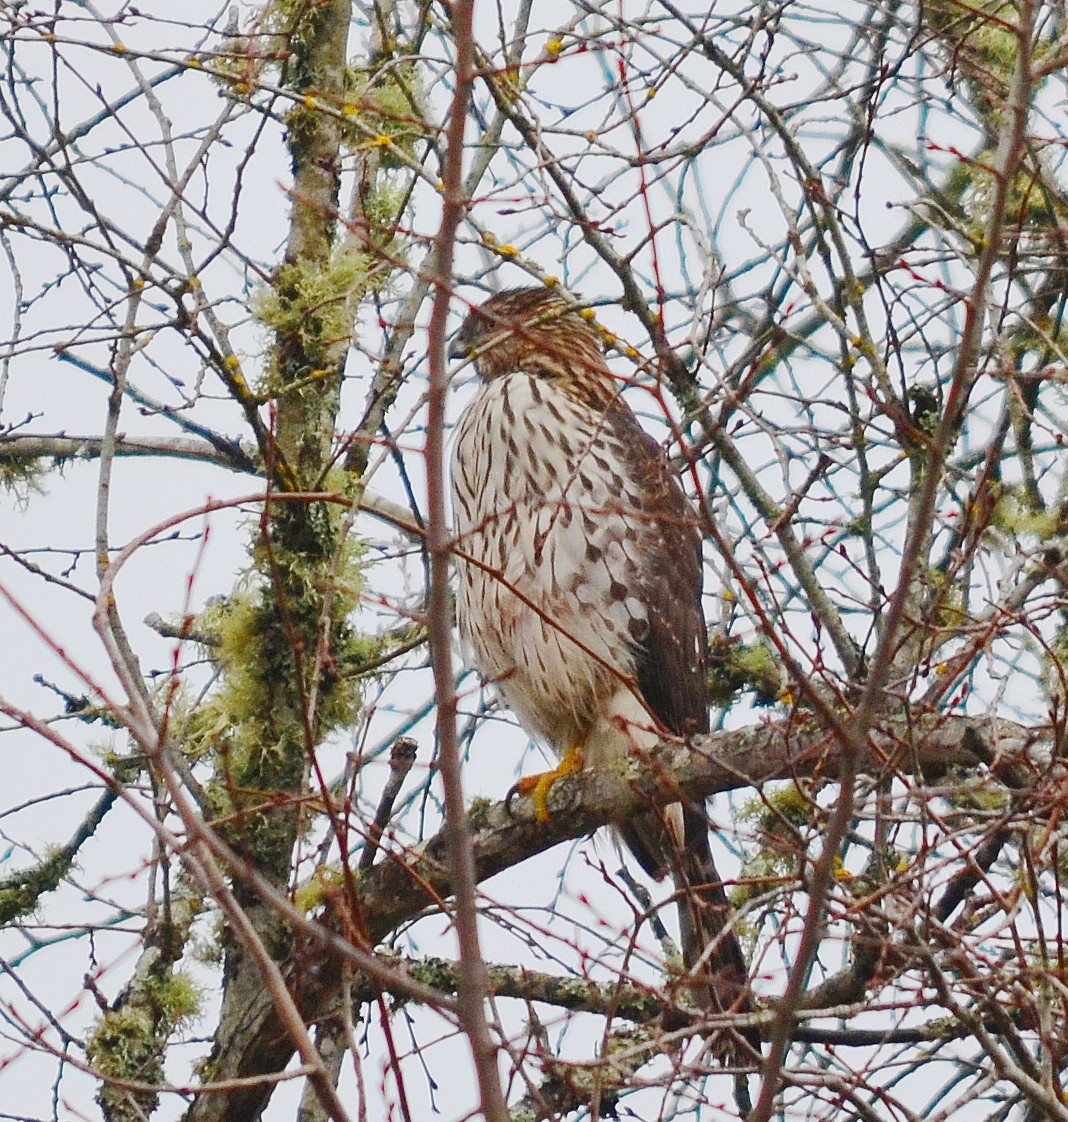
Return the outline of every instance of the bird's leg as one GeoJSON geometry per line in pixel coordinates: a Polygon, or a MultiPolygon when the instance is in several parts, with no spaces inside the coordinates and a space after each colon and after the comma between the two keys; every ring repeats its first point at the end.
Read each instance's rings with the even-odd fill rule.
{"type": "Polygon", "coordinates": [[[549,794],[553,786],[558,780],[582,771],[583,759],[581,746],[574,746],[566,752],[557,767],[549,771],[520,779],[509,793],[506,803],[515,795],[532,796],[536,818],[543,823],[550,819],[548,804],[549,794]]]}

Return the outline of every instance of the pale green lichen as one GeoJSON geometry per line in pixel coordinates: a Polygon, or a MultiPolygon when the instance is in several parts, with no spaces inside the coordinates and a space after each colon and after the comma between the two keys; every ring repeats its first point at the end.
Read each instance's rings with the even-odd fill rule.
{"type": "Polygon", "coordinates": [[[421,984],[446,993],[455,992],[458,982],[457,967],[455,963],[439,958],[430,956],[413,963],[409,966],[408,971],[412,979],[421,984]]]}
{"type": "Polygon", "coordinates": [[[751,691],[757,705],[772,705],[778,700],[782,691],[782,672],[771,645],[762,641],[750,644],[723,635],[713,634],[709,640],[708,685],[710,703],[717,708],[729,708],[740,693],[751,691]]]}
{"type": "Polygon", "coordinates": [[[467,812],[467,820],[470,831],[477,833],[489,826],[491,813],[495,804],[491,799],[478,797],[472,800],[467,812]]]}
{"type": "Polygon", "coordinates": [[[318,868],[313,876],[296,890],[294,897],[294,905],[305,914],[309,914],[323,905],[329,897],[348,883],[348,874],[338,866],[318,868]]]}
{"type": "Polygon", "coordinates": [[[1055,514],[1045,510],[1036,509],[1019,489],[1003,486],[994,507],[991,524],[1013,541],[1029,535],[1039,542],[1045,542],[1065,529],[1055,514]]]}
{"type": "MultiPolygon", "coordinates": [[[[998,152],[993,148],[987,148],[969,164],[971,182],[962,200],[962,214],[966,223],[965,231],[973,242],[977,252],[981,249],[988,231],[995,198],[1001,188],[1001,178],[997,171],[998,152]]],[[[1012,176],[1006,201],[1004,221],[1013,228],[1045,230],[1061,221],[1031,169],[1021,169],[1012,176]]]]}
{"type": "Polygon", "coordinates": [[[164,1077],[163,1064],[168,1039],[200,1014],[203,990],[183,972],[166,969],[146,976],[126,1001],[103,1015],[86,1041],[87,1058],[103,1082],[96,1098],[111,1122],[139,1122],[155,1108],[159,1096],[150,1092],[132,1092],[108,1081],[117,1080],[162,1085],[164,1077]]]}
{"type": "MultiPolygon", "coordinates": [[[[277,615],[273,589],[252,582],[228,599],[214,604],[198,618],[198,626],[214,636],[215,642],[208,652],[224,673],[224,685],[197,712],[198,736],[214,737],[251,722],[270,711],[279,689],[293,684],[292,637],[286,637],[277,615]]],[[[302,590],[299,599],[288,607],[293,614],[305,614],[314,634],[327,600],[334,623],[329,655],[334,668],[364,664],[375,642],[354,631],[345,621],[358,606],[364,583],[362,569],[364,546],[346,535],[333,562],[299,554],[288,554],[286,587],[302,590]]],[[[358,715],[361,699],[359,684],[338,682],[325,694],[317,718],[324,732],[348,725],[358,715]]],[[[273,554],[272,561],[281,564],[281,556],[273,554]]]]}
{"type": "Polygon", "coordinates": [[[1010,796],[1008,790],[985,773],[958,775],[947,796],[949,804],[959,810],[983,814],[1002,814],[1010,806],[1010,796]]]}
{"type": "Polygon", "coordinates": [[[971,84],[979,84],[978,90],[989,110],[997,103],[998,112],[1004,113],[1009,110],[1004,95],[1016,67],[1019,49],[1019,36],[1016,30],[1016,12],[1012,5],[1001,0],[975,0],[965,7],[955,0],[928,0],[924,7],[924,19],[940,37],[952,54],[955,74],[960,73],[971,84]]]}
{"type": "Polygon", "coordinates": [[[6,455],[0,458],[0,491],[6,492],[14,498],[20,509],[25,509],[33,495],[41,495],[45,493],[45,480],[49,471],[46,460],[36,457],[25,457],[6,455]]]}
{"type": "MultiPolygon", "coordinates": [[[[387,286],[399,267],[396,228],[409,194],[395,170],[410,161],[425,130],[419,66],[389,57],[367,69],[345,69],[340,51],[324,49],[347,24],[343,5],[272,0],[257,23],[256,34],[275,46],[282,61],[282,83],[293,95],[286,122],[296,184],[291,256],[251,300],[252,316],[272,335],[256,396],[276,403],[277,482],[284,491],[334,491],[358,501],[356,476],[329,471],[343,368],[362,301],[387,286]],[[381,154],[358,164],[357,211],[346,225],[336,218],[335,181],[327,181],[324,195],[316,195],[320,167],[334,166],[346,148],[381,154]]],[[[315,806],[306,797],[310,753],[330,735],[353,727],[362,713],[361,673],[387,649],[383,641],[361,635],[352,624],[363,587],[363,549],[351,540],[347,505],[330,500],[273,504],[254,542],[252,571],[234,597],[198,618],[199,633],[213,637],[203,648],[220,669],[219,684],[185,723],[184,736],[192,759],[214,754],[217,775],[206,791],[207,809],[228,838],[272,876],[286,878],[295,834],[315,817],[315,806]]],[[[308,907],[323,890],[309,887],[308,907]]]]}
{"type": "Polygon", "coordinates": [[[343,134],[348,147],[359,150],[373,146],[379,150],[382,166],[387,169],[401,168],[416,157],[416,145],[427,138],[430,130],[426,122],[426,97],[421,85],[419,69],[415,63],[404,61],[377,68],[351,67],[348,72],[343,114],[350,123],[343,134]]]}
{"type": "Polygon", "coordinates": [[[298,799],[307,767],[307,738],[310,731],[317,745],[333,732],[353,726],[362,710],[361,679],[344,673],[344,667],[363,663],[372,644],[348,622],[358,606],[363,584],[363,546],[344,533],[337,504],[320,504],[328,509],[314,530],[305,525],[306,539],[301,550],[259,544],[253,553],[264,573],[248,578],[243,589],[198,622],[212,631],[216,640],[210,651],[222,674],[219,686],[190,717],[184,734],[191,755],[198,757],[212,751],[217,761],[217,779],[206,792],[211,817],[225,822],[232,842],[246,846],[263,862],[281,869],[288,860],[298,799]],[[315,697],[314,712],[306,712],[307,698],[315,697]],[[318,663],[313,653],[324,651],[318,663]]]}
{"type": "MultiPolygon", "coordinates": [[[[259,322],[273,331],[283,340],[298,340],[306,351],[313,352],[327,345],[346,343],[351,339],[354,320],[359,304],[371,288],[376,267],[375,259],[361,249],[355,239],[349,238],[335,248],[327,265],[304,261],[289,263],[280,267],[271,285],[254,294],[251,301],[252,311],[259,322]]],[[[280,387],[268,387],[268,392],[276,392],[280,387]]],[[[307,376],[314,378],[314,371],[308,371],[307,376]]]]}
{"type": "Polygon", "coordinates": [[[750,799],[740,809],[737,816],[740,822],[752,823],[758,847],[744,859],[739,886],[731,892],[731,901],[737,908],[765,893],[770,883],[794,877],[805,849],[807,829],[815,820],[815,807],[811,795],[797,784],[791,782],[778,786],[769,786],[761,794],[750,799]]]}
{"type": "Polygon", "coordinates": [[[791,876],[795,873],[797,865],[796,858],[781,852],[763,850],[748,855],[743,862],[738,882],[728,893],[728,899],[733,909],[740,910],[767,891],[768,886],[791,876]]]}
{"type": "Polygon", "coordinates": [[[1068,705],[1068,622],[1063,622],[1050,642],[1040,655],[1043,666],[1043,685],[1045,694],[1054,711],[1063,715],[1068,705]]]}
{"type": "Polygon", "coordinates": [[[53,891],[70,871],[73,863],[71,855],[64,850],[54,849],[30,867],[11,874],[0,881],[0,929],[36,911],[42,896],[53,891]]]}

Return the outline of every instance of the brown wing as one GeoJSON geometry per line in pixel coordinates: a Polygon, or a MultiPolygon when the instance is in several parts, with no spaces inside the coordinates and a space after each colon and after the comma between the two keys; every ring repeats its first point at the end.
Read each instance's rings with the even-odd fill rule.
{"type": "MultiPolygon", "coordinates": [[[[669,731],[683,738],[709,731],[709,714],[707,681],[707,630],[701,600],[703,569],[700,532],[695,515],[659,446],[627,409],[626,416],[612,417],[614,424],[633,429],[624,445],[632,450],[630,467],[644,500],[641,520],[649,529],[642,546],[646,568],[640,591],[650,625],[636,651],[636,677],[644,701],[669,731]]],[[[746,962],[734,932],[730,929],[731,909],[711,853],[708,822],[703,805],[683,804],[683,835],[680,846],[656,815],[640,816],[621,830],[624,840],[647,872],[660,877],[671,870],[680,894],[680,929],[684,962],[693,974],[697,1003],[718,1012],[749,1009],[746,962]]],[[[758,1056],[761,1042],[756,1030],[743,1030],[737,1038],[726,1038],[722,1049],[732,1059],[749,1059],[741,1040],[758,1056]]]]}
{"type": "Polygon", "coordinates": [[[657,442],[643,430],[628,408],[620,404],[610,411],[608,419],[630,453],[628,469],[643,499],[636,519],[644,570],[637,593],[646,608],[649,629],[635,645],[637,683],[644,701],[669,732],[684,737],[708,731],[707,634],[701,599],[703,572],[700,536],[697,519],[657,442]]]}
{"type": "Polygon", "coordinates": [[[648,452],[642,457],[643,489],[652,506],[648,513],[657,528],[648,557],[649,568],[642,590],[650,625],[648,635],[639,652],[637,671],[639,688],[648,705],[671,733],[684,737],[709,731],[709,714],[707,678],[707,632],[701,599],[703,571],[701,540],[695,516],[657,443],[647,433],[641,433],[648,452]]]}
{"type": "MultiPolygon", "coordinates": [[[[645,628],[632,639],[636,683],[643,701],[667,731],[677,736],[689,736],[709,730],[706,676],[706,628],[701,602],[702,574],[701,543],[696,518],[659,445],[642,427],[628,407],[618,400],[606,409],[605,422],[626,452],[624,468],[631,484],[630,493],[639,495],[632,518],[642,568],[633,593],[645,607],[645,628]]],[[[624,840],[646,872],[660,880],[677,865],[679,838],[672,838],[657,814],[641,815],[621,828],[624,840]]],[[[693,807],[694,821],[686,824],[698,846],[708,843],[703,808],[693,807]]]]}

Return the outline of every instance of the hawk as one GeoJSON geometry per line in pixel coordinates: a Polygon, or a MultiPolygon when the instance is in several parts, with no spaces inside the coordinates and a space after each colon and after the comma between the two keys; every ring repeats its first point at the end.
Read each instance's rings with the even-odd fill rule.
{"type": "MultiPolygon", "coordinates": [[[[458,423],[451,459],[459,583],[457,612],[462,644],[470,660],[532,736],[561,757],[555,770],[520,781],[518,792],[533,795],[537,817],[548,818],[548,793],[556,779],[584,768],[622,768],[629,760],[641,761],[664,736],[689,737],[709,729],[706,675],[706,626],[701,604],[702,572],[701,539],[697,519],[656,440],[642,429],[605,361],[599,334],[578,308],[550,288],[520,288],[501,292],[470,312],[450,350],[450,357],[472,359],[482,384],[458,423]]],[[[729,907],[711,855],[704,807],[680,804],[641,815],[619,828],[623,840],[644,870],[658,880],[671,873],[678,889],[684,961],[700,1003],[721,1011],[746,1008],[746,967],[729,922],[729,907]]],[[[742,1033],[756,1047],[755,1033],[742,1033]]]]}

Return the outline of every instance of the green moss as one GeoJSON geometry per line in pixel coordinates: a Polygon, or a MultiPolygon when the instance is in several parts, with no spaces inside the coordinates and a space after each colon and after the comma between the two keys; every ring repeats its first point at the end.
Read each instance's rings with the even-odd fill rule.
{"type": "Polygon", "coordinates": [[[387,169],[401,168],[416,157],[416,145],[427,138],[429,131],[426,122],[426,100],[416,63],[400,62],[372,70],[356,66],[349,69],[343,114],[351,123],[345,128],[344,139],[348,146],[357,151],[373,146],[379,150],[382,166],[387,169]]]}
{"type": "Polygon", "coordinates": [[[363,547],[348,536],[341,504],[321,503],[298,507],[304,518],[287,522],[281,517],[269,545],[259,539],[253,554],[259,569],[229,601],[212,606],[198,621],[198,627],[213,638],[208,650],[220,669],[220,685],[189,718],[185,734],[189,754],[198,759],[212,752],[217,762],[216,778],[206,792],[209,813],[222,827],[229,841],[265,867],[281,871],[288,866],[308,764],[309,734],[316,746],[332,733],[356,724],[362,708],[362,681],[344,668],[364,661],[373,643],[350,625],[363,588],[363,547]]]}
{"type": "Polygon", "coordinates": [[[1003,486],[994,508],[991,524],[1013,540],[1025,536],[1032,536],[1043,543],[1062,531],[1062,526],[1056,516],[1046,511],[1035,509],[1019,489],[1003,486]]]}
{"type": "Polygon", "coordinates": [[[319,868],[308,882],[298,888],[294,897],[295,906],[306,915],[320,907],[332,893],[346,885],[348,878],[344,870],[336,866],[319,868]]]}
{"type": "Polygon", "coordinates": [[[782,691],[782,675],[772,647],[763,641],[750,644],[719,634],[712,634],[709,641],[708,685],[710,704],[720,708],[729,708],[740,693],[751,690],[758,705],[772,705],[778,700],[782,691]]]}
{"type": "Polygon", "coordinates": [[[0,458],[0,490],[13,496],[20,507],[25,507],[32,495],[40,495],[45,493],[44,481],[50,469],[45,460],[35,457],[21,457],[5,455],[0,458]]]}
{"type": "Polygon", "coordinates": [[[42,896],[54,890],[71,869],[73,862],[70,854],[63,850],[49,851],[44,858],[29,868],[14,873],[0,881],[0,928],[32,913],[37,907],[42,896]]]}
{"type": "Polygon", "coordinates": [[[104,1014],[86,1041],[88,1060],[105,1081],[97,1097],[110,1122],[139,1122],[156,1107],[158,1096],[148,1092],[132,1092],[107,1084],[107,1079],[126,1080],[154,1084],[163,1082],[163,1060],[168,1039],[200,1013],[203,992],[190,978],[179,971],[152,970],[140,979],[140,985],[117,1006],[104,1014]]]}
{"type": "Polygon", "coordinates": [[[1052,641],[1040,655],[1043,665],[1043,679],[1044,691],[1055,711],[1063,713],[1068,702],[1068,621],[1063,621],[1058,629],[1052,641]]]}
{"type": "MultiPolygon", "coordinates": [[[[258,321],[275,332],[282,340],[298,341],[305,352],[313,355],[323,348],[350,340],[358,304],[371,288],[376,267],[375,258],[360,249],[355,239],[350,238],[337,247],[325,265],[304,260],[280,266],[271,286],[253,294],[251,308],[258,321]]],[[[282,387],[267,385],[267,393],[278,393],[282,387]]],[[[315,371],[310,370],[304,376],[315,379],[315,371]]]]}
{"type": "Polygon", "coordinates": [[[455,963],[440,958],[428,957],[413,963],[409,966],[409,972],[412,979],[422,984],[446,993],[455,992],[458,982],[457,967],[455,963]]]}
{"type": "Polygon", "coordinates": [[[814,809],[811,797],[794,782],[777,787],[768,787],[761,796],[752,797],[738,812],[739,821],[753,823],[758,840],[758,848],[747,857],[743,865],[741,883],[731,894],[732,902],[739,907],[766,891],[769,882],[793,877],[805,847],[804,832],[813,822],[814,809]]]}
{"type": "Polygon", "coordinates": [[[1009,791],[985,775],[963,775],[958,777],[952,788],[952,793],[949,799],[951,805],[960,810],[977,811],[984,815],[990,813],[998,814],[1008,809],[1010,802],[1009,791]]]}
{"type": "Polygon", "coordinates": [[[467,817],[469,828],[476,833],[488,827],[490,814],[495,804],[492,800],[485,798],[474,798],[468,808],[467,817]]]}

